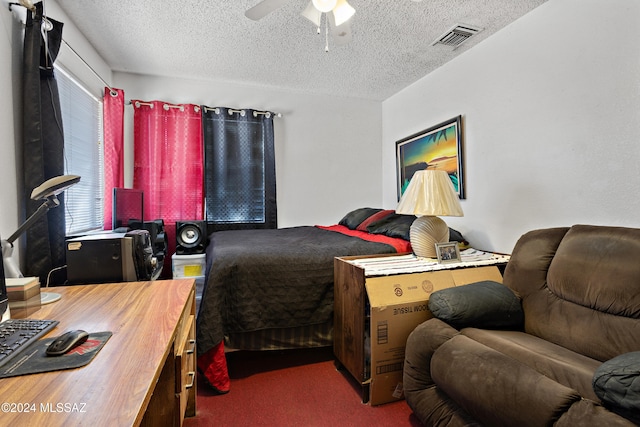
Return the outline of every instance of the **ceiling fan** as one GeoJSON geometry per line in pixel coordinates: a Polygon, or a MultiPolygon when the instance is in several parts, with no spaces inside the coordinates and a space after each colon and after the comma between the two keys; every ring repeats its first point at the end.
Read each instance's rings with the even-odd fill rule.
{"type": "MultiPolygon", "coordinates": [[[[328,51],[328,36],[330,32],[337,44],[347,44],[351,39],[351,35],[350,20],[355,13],[355,9],[345,0],[311,0],[301,14],[315,25],[320,33],[320,29],[322,22],[322,15],[325,14],[325,32],[326,40],[325,51],[328,51]]],[[[250,19],[257,21],[290,2],[292,0],[263,0],[246,11],[245,16],[250,19]]]]}

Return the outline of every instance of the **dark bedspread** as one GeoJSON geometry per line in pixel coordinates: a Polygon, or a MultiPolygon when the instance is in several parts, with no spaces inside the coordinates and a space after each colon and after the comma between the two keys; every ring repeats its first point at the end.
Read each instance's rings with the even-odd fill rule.
{"type": "Polygon", "coordinates": [[[390,245],[372,242],[311,226],[303,226],[280,229],[220,231],[212,234],[207,249],[207,277],[197,319],[198,354],[202,355],[221,342],[226,333],[251,331],[272,328],[282,328],[322,323],[331,319],[333,314],[333,263],[336,256],[392,253],[396,250],[390,245]]]}

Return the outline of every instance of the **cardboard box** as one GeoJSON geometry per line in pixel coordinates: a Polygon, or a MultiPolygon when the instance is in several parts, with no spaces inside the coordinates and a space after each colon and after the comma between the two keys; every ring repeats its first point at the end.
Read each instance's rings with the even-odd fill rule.
{"type": "Polygon", "coordinates": [[[204,276],[206,267],[206,254],[182,255],[173,254],[172,259],[172,270],[173,278],[192,278],[204,276]]]}
{"type": "Polygon", "coordinates": [[[502,283],[502,276],[496,266],[444,270],[429,272],[367,278],[365,285],[370,306],[370,340],[371,344],[370,381],[370,405],[377,405],[403,399],[402,383],[403,369],[406,340],[415,327],[433,316],[428,309],[428,300],[431,293],[438,290],[485,280],[491,280],[502,283]]]}

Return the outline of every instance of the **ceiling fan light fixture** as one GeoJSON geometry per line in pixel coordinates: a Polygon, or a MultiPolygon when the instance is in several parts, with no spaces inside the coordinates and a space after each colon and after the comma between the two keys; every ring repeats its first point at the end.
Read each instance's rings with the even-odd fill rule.
{"type": "Polygon", "coordinates": [[[339,26],[346,22],[355,14],[355,10],[352,6],[348,4],[347,0],[337,0],[336,5],[333,9],[333,13],[336,26],[339,26]]]}
{"type": "Polygon", "coordinates": [[[316,9],[318,9],[320,12],[325,13],[332,11],[336,6],[338,2],[338,0],[312,0],[312,2],[316,9]]]}

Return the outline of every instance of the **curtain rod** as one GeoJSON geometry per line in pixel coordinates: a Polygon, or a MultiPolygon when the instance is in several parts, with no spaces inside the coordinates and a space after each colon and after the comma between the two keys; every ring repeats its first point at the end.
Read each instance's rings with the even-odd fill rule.
{"type": "MultiPolygon", "coordinates": [[[[283,113],[278,113],[270,111],[260,111],[254,110],[253,113],[254,117],[258,115],[265,115],[269,118],[272,114],[276,117],[281,118],[283,113]]],[[[246,113],[244,109],[234,109],[230,108],[226,110],[230,116],[232,113],[237,113],[244,117],[246,113]]],[[[209,108],[211,107],[202,106],[205,112],[209,111],[213,111],[217,114],[220,114],[220,107],[209,108]]]]}
{"type": "Polygon", "coordinates": [[[19,3],[13,2],[9,2],[8,5],[9,11],[12,11],[12,6],[20,6],[25,8],[33,12],[37,11],[35,6],[31,1],[23,0],[19,3]]]}
{"type": "MultiPolygon", "coordinates": [[[[253,113],[254,117],[261,115],[266,115],[268,118],[272,115],[279,118],[283,116],[281,115],[283,114],[270,111],[262,111],[254,110],[253,113]]],[[[246,115],[246,111],[243,109],[238,109],[228,108],[227,111],[229,115],[236,113],[244,117],[246,115]]],[[[154,103],[140,101],[136,101],[132,104],[137,108],[141,106],[146,106],[153,107],[154,103]]],[[[178,108],[183,110],[184,105],[173,105],[168,103],[164,103],[163,108],[167,110],[170,108],[178,108]]],[[[220,114],[220,107],[216,107],[212,108],[204,106],[202,107],[205,112],[209,111],[213,111],[217,114],[220,114]]],[[[131,100],[127,104],[132,105],[131,100]]],[[[196,109],[200,107],[196,105],[196,109]]]]}
{"type": "MultiPolygon", "coordinates": [[[[140,101],[136,101],[133,103],[130,101],[128,101],[128,105],[135,105],[136,108],[139,108],[141,106],[146,106],[153,107],[154,105],[153,103],[140,101]]],[[[170,108],[176,108],[182,110],[180,111],[184,110],[184,105],[177,105],[166,103],[164,103],[163,106],[164,109],[167,110],[170,108]]]]}
{"type": "Polygon", "coordinates": [[[66,41],[66,40],[62,39],[63,44],[66,46],[84,63],[87,67],[104,85],[106,87],[109,89],[111,96],[115,96],[117,95],[117,91],[108,84],[91,66],[91,65],[86,62],[83,57],[79,55],[66,41]]]}
{"type": "MultiPolygon", "coordinates": [[[[281,118],[283,114],[270,111],[264,111],[254,110],[253,114],[255,118],[259,115],[264,115],[268,117],[272,115],[275,117],[281,118]]],[[[133,105],[137,108],[140,108],[142,106],[148,106],[153,108],[154,104],[151,102],[147,102],[136,100],[134,102],[126,101],[126,105],[133,105]]],[[[162,107],[166,110],[173,108],[177,108],[184,112],[184,105],[177,104],[179,105],[170,104],[165,102],[162,107]]],[[[246,115],[246,111],[243,109],[236,109],[228,108],[227,111],[229,115],[236,113],[244,117],[246,115]]],[[[220,114],[220,107],[210,108],[211,107],[201,106],[205,112],[210,111],[214,111],[216,114],[220,114]]],[[[198,112],[200,107],[199,105],[195,105],[195,111],[198,112]]]]}
{"type": "MultiPolygon", "coordinates": [[[[109,89],[112,96],[118,95],[117,93],[97,72],[86,60],[63,38],[61,38],[62,43],[71,50],[72,53],[85,64],[86,67],[109,89]]],[[[20,6],[25,8],[35,13],[36,8],[30,0],[21,0],[21,3],[10,2],[8,5],[10,11],[12,11],[11,6],[20,6]]],[[[43,19],[47,19],[45,14],[43,9],[43,19]]],[[[44,8],[44,2],[43,5],[44,8]]]]}

